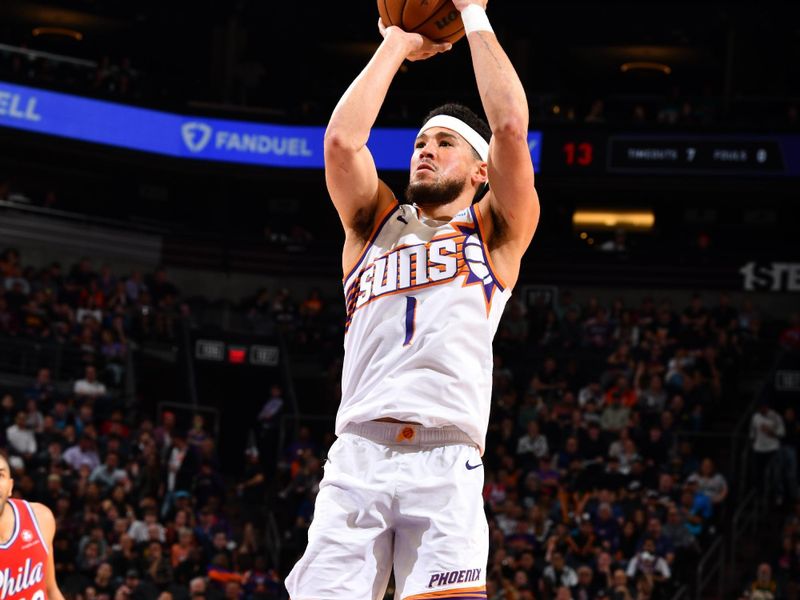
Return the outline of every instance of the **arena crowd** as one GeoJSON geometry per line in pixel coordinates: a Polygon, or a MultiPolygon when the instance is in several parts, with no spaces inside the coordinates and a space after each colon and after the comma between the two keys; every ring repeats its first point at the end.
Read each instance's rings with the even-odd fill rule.
{"type": "MultiPolygon", "coordinates": [[[[486,574],[490,600],[629,598],[670,598],[679,586],[691,583],[698,558],[713,540],[729,509],[729,475],[720,471],[712,458],[698,453],[682,433],[708,431],[716,409],[737,392],[737,376],[747,365],[747,348],[761,340],[762,314],[749,301],[737,306],[723,293],[711,307],[697,294],[685,308],[647,296],[634,306],[620,298],[606,305],[593,298],[582,304],[567,290],[552,303],[540,298],[530,306],[511,301],[496,337],[491,423],[486,447],[484,496],[490,524],[491,552],[486,574]]],[[[76,348],[80,356],[69,392],[57,391],[48,368],[41,368],[29,388],[0,394],[0,445],[10,457],[18,495],[51,506],[57,518],[56,557],[60,585],[69,598],[226,598],[283,599],[282,572],[303,549],[331,433],[320,436],[305,427],[282,448],[276,448],[275,413],[285,409],[280,386],[275,384],[260,417],[269,443],[248,446],[243,474],[233,478],[218,461],[218,442],[200,415],[184,428],[173,413],[129,415],[113,398],[125,376],[125,354],[135,342],[172,339],[175,319],[192,312],[165,272],[116,274],[85,259],[65,271],[56,263],[38,269],[22,265],[18,252],[6,250],[0,263],[0,338],[48,340],[76,348]],[[269,521],[277,524],[281,553],[267,534],[269,521]]],[[[300,302],[287,290],[260,290],[239,307],[252,325],[269,323],[286,332],[296,352],[341,338],[337,304],[314,289],[300,302]]],[[[796,565],[796,518],[789,522],[778,567],[796,565]]],[[[331,360],[331,395],[335,397],[340,356],[331,360]]],[[[784,414],[786,429],[797,435],[793,414],[784,414]]],[[[782,493],[796,501],[791,481],[782,493]]]]}

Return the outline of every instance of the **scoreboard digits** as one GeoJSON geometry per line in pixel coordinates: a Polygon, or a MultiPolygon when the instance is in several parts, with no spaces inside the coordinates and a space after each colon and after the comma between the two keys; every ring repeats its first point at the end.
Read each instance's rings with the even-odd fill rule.
{"type": "Polygon", "coordinates": [[[542,136],[542,172],[548,175],[592,174],[597,175],[664,175],[677,174],[707,176],[800,176],[800,135],[752,136],[743,135],[737,136],[718,135],[698,136],[687,135],[609,134],[596,132],[545,131],[542,136]]]}

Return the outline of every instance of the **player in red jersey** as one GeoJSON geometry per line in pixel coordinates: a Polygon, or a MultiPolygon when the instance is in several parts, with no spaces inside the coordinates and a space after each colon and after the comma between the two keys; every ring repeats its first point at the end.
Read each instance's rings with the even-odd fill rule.
{"type": "Polygon", "coordinates": [[[5,457],[0,454],[0,600],[64,600],[56,582],[52,543],[55,532],[55,522],[52,512],[42,504],[10,499],[13,486],[10,465],[5,457]]]}

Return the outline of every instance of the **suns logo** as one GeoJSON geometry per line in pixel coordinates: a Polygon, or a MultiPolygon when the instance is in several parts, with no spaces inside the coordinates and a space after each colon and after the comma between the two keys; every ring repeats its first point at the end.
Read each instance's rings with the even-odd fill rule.
{"type": "Polygon", "coordinates": [[[479,238],[475,233],[467,237],[463,245],[463,254],[466,262],[472,275],[477,278],[486,286],[491,286],[494,282],[489,266],[487,264],[482,244],[479,238]]]}
{"type": "Polygon", "coordinates": [[[32,541],[34,537],[31,531],[26,529],[22,531],[21,536],[22,541],[26,543],[32,541]]]}

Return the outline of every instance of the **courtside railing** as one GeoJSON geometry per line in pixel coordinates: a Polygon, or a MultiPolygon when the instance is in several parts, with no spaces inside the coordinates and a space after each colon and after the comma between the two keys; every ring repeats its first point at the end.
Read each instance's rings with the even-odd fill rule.
{"type": "Polygon", "coordinates": [[[280,561],[282,545],[280,531],[274,513],[268,509],[266,517],[265,540],[265,548],[272,562],[272,565],[275,570],[280,570],[280,561]]]}
{"type": "Polygon", "coordinates": [[[731,572],[735,573],[738,572],[738,556],[739,542],[756,529],[759,519],[760,514],[759,507],[759,495],[757,490],[753,487],[739,503],[738,507],[733,516],[730,533],[730,562],[731,572]]]}
{"type": "Polygon", "coordinates": [[[705,553],[698,564],[696,575],[695,600],[701,600],[706,589],[712,582],[715,577],[717,578],[716,587],[716,592],[712,597],[719,598],[724,598],[725,554],[724,536],[719,536],[715,540],[705,553]]]}
{"type": "Polygon", "coordinates": [[[689,589],[686,585],[682,585],[677,589],[673,595],[670,600],[688,600],[690,597],[689,593],[689,589]]]}

